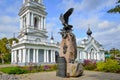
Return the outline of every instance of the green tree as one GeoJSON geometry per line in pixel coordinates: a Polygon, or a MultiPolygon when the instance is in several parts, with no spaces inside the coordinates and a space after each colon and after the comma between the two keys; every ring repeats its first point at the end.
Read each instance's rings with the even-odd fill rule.
{"type": "Polygon", "coordinates": [[[118,0],[116,4],[115,8],[111,9],[106,12],[110,13],[120,13],[120,0],[118,0]]]}
{"type": "Polygon", "coordinates": [[[11,51],[10,47],[12,47],[12,42],[14,41],[18,42],[18,40],[19,39],[15,38],[6,39],[8,38],[3,38],[1,39],[0,40],[0,58],[2,63],[4,64],[4,62],[10,62],[11,58],[11,51]]]}
{"type": "Polygon", "coordinates": [[[109,54],[109,53],[106,49],[105,54],[109,54]]]}
{"type": "Polygon", "coordinates": [[[9,51],[6,47],[6,43],[8,43],[8,39],[6,38],[2,38],[0,41],[0,55],[2,63],[4,64],[4,56],[7,54],[5,53],[9,53],[9,51]]]}
{"type": "Polygon", "coordinates": [[[111,48],[109,52],[112,56],[112,58],[116,58],[114,57],[118,54],[120,54],[120,53],[119,49],[113,48],[112,49],[111,48]]]}
{"type": "Polygon", "coordinates": [[[18,39],[16,38],[10,38],[8,43],[8,45],[9,43],[11,48],[12,46],[13,41],[16,41],[14,42],[18,43],[18,39]]]}

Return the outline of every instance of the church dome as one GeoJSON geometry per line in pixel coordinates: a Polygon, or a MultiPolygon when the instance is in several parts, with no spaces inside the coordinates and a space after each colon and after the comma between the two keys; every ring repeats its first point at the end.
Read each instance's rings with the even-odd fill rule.
{"type": "Polygon", "coordinates": [[[51,33],[51,38],[49,39],[54,40],[53,33],[51,33]]]}
{"type": "Polygon", "coordinates": [[[92,32],[90,29],[91,28],[88,28],[87,35],[90,36],[91,36],[92,32]]]}

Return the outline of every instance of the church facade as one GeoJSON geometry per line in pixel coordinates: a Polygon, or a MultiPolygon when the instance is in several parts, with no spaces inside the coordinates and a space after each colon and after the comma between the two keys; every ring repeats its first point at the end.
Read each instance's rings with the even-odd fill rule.
{"type": "MultiPolygon", "coordinates": [[[[17,64],[22,66],[27,65],[29,65],[29,63],[42,64],[48,63],[48,64],[52,63],[56,63],[57,59],[57,58],[59,55],[59,51],[60,47],[59,44],[54,42],[54,39],[52,35],[51,37],[51,41],[49,42],[47,42],[48,37],[47,32],[46,25],[46,21],[45,23],[47,13],[46,12],[45,7],[43,4],[42,0],[23,0],[23,4],[21,9],[20,10],[19,14],[20,20],[20,32],[18,36],[18,38],[19,42],[17,43],[13,42],[11,56],[11,64],[17,64]]],[[[82,62],[86,59],[97,60],[95,61],[105,60],[104,50],[100,44],[91,36],[91,34],[88,34],[89,38],[85,40],[82,41],[82,44],[78,45],[77,50],[77,61],[82,62]]],[[[88,33],[90,32],[90,28],[88,31],[88,33]]]]}

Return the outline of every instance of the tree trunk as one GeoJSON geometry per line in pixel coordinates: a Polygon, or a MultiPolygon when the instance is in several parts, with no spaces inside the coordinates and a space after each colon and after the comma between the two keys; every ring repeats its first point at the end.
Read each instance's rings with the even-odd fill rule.
{"type": "Polygon", "coordinates": [[[1,58],[2,60],[2,64],[4,64],[4,59],[2,54],[1,58]]]}

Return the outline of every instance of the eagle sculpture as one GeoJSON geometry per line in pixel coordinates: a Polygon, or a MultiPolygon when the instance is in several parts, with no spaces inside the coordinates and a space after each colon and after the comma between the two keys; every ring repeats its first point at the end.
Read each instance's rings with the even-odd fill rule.
{"type": "Polygon", "coordinates": [[[64,31],[68,31],[72,30],[72,28],[73,26],[68,24],[69,18],[69,17],[72,13],[74,9],[75,8],[70,8],[64,15],[62,14],[60,15],[60,19],[63,25],[64,26],[62,30],[64,31]]]}

